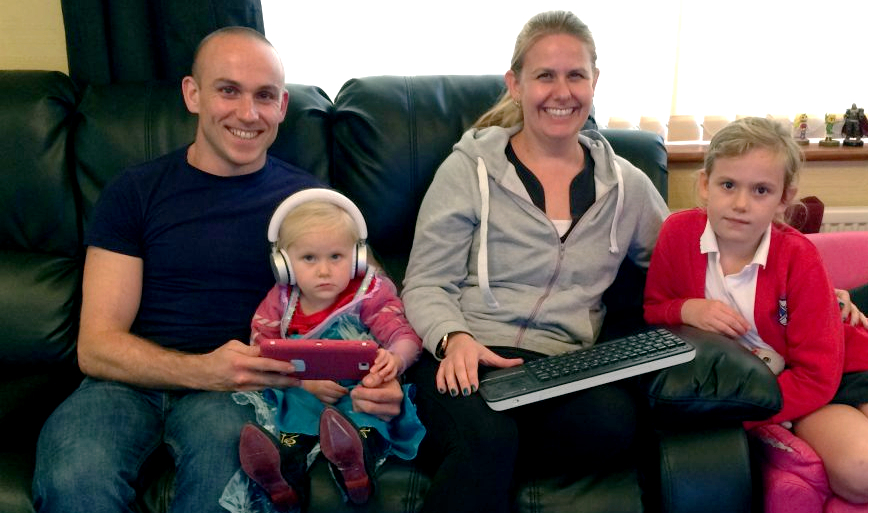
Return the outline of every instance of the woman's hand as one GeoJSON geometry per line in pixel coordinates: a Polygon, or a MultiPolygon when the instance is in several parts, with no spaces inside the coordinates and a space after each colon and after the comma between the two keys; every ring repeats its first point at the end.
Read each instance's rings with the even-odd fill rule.
{"type": "Polygon", "coordinates": [[[524,361],[520,358],[506,359],[496,354],[478,342],[468,334],[463,332],[458,332],[450,335],[449,342],[445,357],[440,364],[436,377],[436,387],[443,394],[449,391],[454,397],[461,393],[465,397],[479,389],[478,368],[479,363],[491,366],[503,368],[519,365],[524,361]]]}
{"type": "Polygon", "coordinates": [[[382,348],[379,348],[373,365],[369,373],[381,375],[380,376],[383,382],[388,382],[396,377],[399,368],[402,364],[401,359],[397,356],[382,348]]]}
{"type": "Polygon", "coordinates": [[[731,307],[718,300],[698,299],[690,299],[683,303],[681,310],[682,322],[700,329],[718,333],[734,338],[741,336],[751,328],[749,324],[741,314],[731,307]]]}
{"type": "Polygon", "coordinates": [[[348,389],[333,381],[327,380],[302,380],[302,388],[317,397],[320,401],[331,405],[336,403],[337,401],[348,393],[348,389]]]}
{"type": "Polygon", "coordinates": [[[851,300],[850,296],[848,291],[834,288],[836,289],[834,290],[839,302],[841,316],[844,321],[848,320],[851,325],[855,326],[859,324],[866,328],[868,327],[868,319],[851,300]]]}

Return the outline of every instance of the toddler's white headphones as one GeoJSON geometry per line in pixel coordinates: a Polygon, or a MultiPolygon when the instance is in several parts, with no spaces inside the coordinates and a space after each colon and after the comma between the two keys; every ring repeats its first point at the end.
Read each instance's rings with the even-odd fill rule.
{"type": "Polygon", "coordinates": [[[363,215],[355,204],[348,198],[333,190],[322,188],[313,188],[300,191],[285,199],[277,208],[270,221],[267,234],[271,246],[270,263],[277,283],[295,285],[296,281],[292,268],[289,257],[284,249],[278,247],[277,243],[280,227],[285,217],[294,209],[305,203],[313,201],[321,201],[333,204],[344,210],[351,216],[359,231],[360,239],[356,242],[352,259],[351,278],[364,275],[367,269],[367,249],[366,245],[367,229],[363,215]]]}

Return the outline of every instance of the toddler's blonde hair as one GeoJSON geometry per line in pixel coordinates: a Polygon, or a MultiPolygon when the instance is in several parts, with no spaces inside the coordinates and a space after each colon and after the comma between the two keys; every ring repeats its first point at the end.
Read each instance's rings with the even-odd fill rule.
{"type": "Polygon", "coordinates": [[[279,248],[286,250],[295,243],[301,236],[314,232],[337,232],[346,234],[350,245],[361,239],[359,229],[349,213],[333,203],[317,200],[303,203],[289,212],[282,221],[279,231],[277,243],[279,248]]]}

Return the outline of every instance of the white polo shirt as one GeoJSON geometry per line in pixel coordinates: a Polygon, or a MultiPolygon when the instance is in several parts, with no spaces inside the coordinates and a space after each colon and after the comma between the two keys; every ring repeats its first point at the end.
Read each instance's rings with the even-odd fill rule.
{"type": "Polygon", "coordinates": [[[754,318],[754,311],[758,271],[759,267],[766,265],[770,245],[771,231],[771,226],[767,227],[753,258],[739,273],[725,276],[722,270],[717,238],[708,219],[705,230],[700,237],[700,249],[702,253],[707,254],[708,259],[705,283],[705,298],[720,301],[737,310],[750,324],[750,330],[740,338],[739,342],[745,347],[750,350],[762,348],[775,353],[771,346],[764,342],[759,335],[754,318]]]}

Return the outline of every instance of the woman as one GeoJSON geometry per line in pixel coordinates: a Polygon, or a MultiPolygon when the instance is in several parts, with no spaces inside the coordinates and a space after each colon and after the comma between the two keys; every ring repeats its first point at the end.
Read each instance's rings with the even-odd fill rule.
{"type": "Polygon", "coordinates": [[[403,294],[407,315],[428,350],[410,374],[418,386],[418,413],[429,431],[420,451],[440,460],[423,511],[510,511],[510,485],[519,457],[524,465],[535,465],[536,454],[581,472],[617,463],[629,453],[635,430],[634,397],[624,384],[614,383],[503,412],[491,411],[477,393],[479,366],[505,367],[522,363],[521,359],[562,352],[594,344],[605,314],[601,299],[625,257],[646,268],[661,224],[669,210],[645,174],[617,155],[598,131],[580,131],[589,116],[598,75],[594,41],[586,25],[570,12],[546,12],[531,18],[517,38],[510,70],[504,75],[508,93],[466,133],[437,172],[421,206],[403,294]]]}

